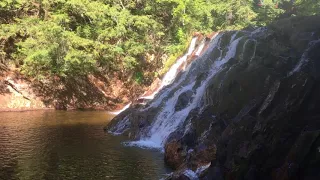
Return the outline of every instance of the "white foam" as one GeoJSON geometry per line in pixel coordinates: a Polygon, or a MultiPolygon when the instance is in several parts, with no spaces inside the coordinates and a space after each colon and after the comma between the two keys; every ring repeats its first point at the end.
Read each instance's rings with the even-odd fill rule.
{"type": "Polygon", "coordinates": [[[156,149],[162,151],[163,151],[163,148],[164,147],[160,146],[152,141],[148,140],[140,140],[138,141],[132,141],[124,142],[122,143],[126,146],[132,147],[130,146],[135,146],[145,149],[156,149]]]}
{"type": "Polygon", "coordinates": [[[308,52],[315,44],[320,42],[320,38],[319,40],[312,41],[309,43],[309,47],[305,51],[302,56],[300,60],[297,64],[288,74],[288,76],[290,76],[297,72],[299,72],[301,70],[302,66],[306,64],[309,60],[308,56],[308,52]]]}
{"type": "Polygon", "coordinates": [[[192,38],[188,51],[187,55],[188,55],[192,54],[195,48],[195,45],[197,41],[198,37],[196,36],[192,38]]]}
{"type": "Polygon", "coordinates": [[[122,120],[118,121],[116,125],[107,132],[109,133],[116,136],[119,135],[123,134],[123,132],[125,132],[129,127],[131,123],[129,118],[127,116],[122,120]]]}
{"type": "Polygon", "coordinates": [[[194,171],[188,169],[184,171],[183,174],[189,178],[191,180],[198,180],[199,179],[197,175],[194,171]]]}
{"type": "MultiPolygon", "coordinates": [[[[141,111],[147,110],[152,107],[158,107],[162,102],[164,98],[166,98],[171,91],[179,86],[187,77],[188,76],[189,76],[193,73],[190,71],[193,71],[197,68],[190,69],[195,66],[200,66],[198,65],[205,62],[201,62],[203,59],[199,58],[201,59],[197,59],[187,66],[186,70],[184,72],[180,78],[164,92],[161,93],[159,97],[158,97],[151,103],[149,107],[147,107],[141,111]],[[197,62],[198,60],[199,62],[197,62]]],[[[223,34],[216,34],[211,40],[211,42],[208,49],[201,55],[204,56],[209,56],[210,54],[210,53],[218,43],[219,40],[222,35],[223,34]]]]}
{"type": "Polygon", "coordinates": [[[167,72],[162,80],[161,86],[160,86],[159,90],[163,88],[162,87],[166,86],[172,83],[176,76],[178,72],[179,67],[186,61],[188,56],[191,55],[195,48],[195,44],[197,40],[198,37],[193,37],[193,38],[190,44],[188,52],[185,55],[178,59],[174,65],[172,65],[168,72],[167,72]]]}
{"type": "Polygon", "coordinates": [[[198,168],[197,169],[195,173],[197,174],[197,176],[201,175],[202,172],[206,170],[210,167],[211,163],[207,163],[209,164],[202,166],[198,168]]]}
{"type": "Polygon", "coordinates": [[[205,45],[205,40],[203,40],[200,45],[195,54],[196,56],[200,56],[201,53],[205,45]]]}
{"type": "Polygon", "coordinates": [[[225,57],[221,60],[223,62],[217,62],[219,63],[223,63],[223,64],[227,61],[234,57],[235,57],[236,53],[237,46],[239,42],[242,38],[243,37],[241,37],[235,40],[233,40],[235,38],[235,34],[233,37],[232,35],[232,41],[231,45],[228,47],[228,51],[225,57]]]}
{"type": "Polygon", "coordinates": [[[113,131],[108,131],[108,133],[114,135],[114,136],[118,136],[122,134],[123,133],[111,132],[113,131]]]}
{"type": "Polygon", "coordinates": [[[211,163],[207,163],[209,164],[202,166],[198,168],[197,169],[195,172],[189,169],[186,170],[182,173],[186,176],[191,180],[199,180],[199,176],[200,176],[202,172],[206,170],[210,167],[211,163]]]}
{"type": "Polygon", "coordinates": [[[130,101],[130,103],[123,107],[121,110],[112,112],[107,112],[114,115],[117,115],[124,111],[130,107],[132,103],[130,101]]]}
{"type": "Polygon", "coordinates": [[[195,45],[198,38],[199,37],[193,37],[189,46],[188,52],[183,56],[176,61],[170,68],[166,73],[163,78],[160,85],[151,95],[147,96],[142,96],[141,98],[150,100],[154,99],[155,95],[164,87],[167,86],[172,83],[175,79],[178,73],[179,67],[187,60],[188,56],[192,54],[195,49],[195,45]]]}

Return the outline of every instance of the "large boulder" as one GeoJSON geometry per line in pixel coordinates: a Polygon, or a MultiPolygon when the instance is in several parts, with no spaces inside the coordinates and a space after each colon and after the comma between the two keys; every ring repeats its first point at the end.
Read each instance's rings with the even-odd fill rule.
{"type": "Polygon", "coordinates": [[[165,145],[165,154],[164,159],[166,164],[173,169],[178,169],[183,163],[186,156],[186,152],[183,146],[180,141],[174,140],[172,141],[171,141],[165,145]]]}

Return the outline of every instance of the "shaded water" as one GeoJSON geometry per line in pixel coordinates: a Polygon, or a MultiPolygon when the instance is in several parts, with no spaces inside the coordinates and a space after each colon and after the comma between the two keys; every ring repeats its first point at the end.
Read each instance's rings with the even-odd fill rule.
{"type": "Polygon", "coordinates": [[[115,137],[108,134],[103,131],[103,127],[111,116],[104,112],[77,112],[49,111],[36,111],[32,112],[0,112],[0,179],[158,179],[167,173],[163,163],[163,155],[156,151],[145,150],[133,147],[125,147],[120,144],[126,139],[120,136],[115,137]]]}

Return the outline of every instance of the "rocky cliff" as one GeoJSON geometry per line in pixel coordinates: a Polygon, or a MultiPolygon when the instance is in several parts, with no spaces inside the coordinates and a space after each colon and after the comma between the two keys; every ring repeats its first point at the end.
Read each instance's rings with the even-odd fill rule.
{"type": "Polygon", "coordinates": [[[134,140],[127,145],[134,145],[151,148],[158,148],[164,150],[166,163],[175,170],[167,179],[201,179],[205,180],[240,179],[248,180],[263,179],[267,180],[274,179],[278,180],[299,179],[320,179],[320,59],[320,16],[311,17],[295,17],[278,21],[267,27],[254,29],[249,28],[241,31],[222,32],[212,38],[206,51],[187,66],[185,70],[180,72],[172,83],[166,86],[149,102],[144,105],[135,104],[117,116],[106,128],[111,133],[128,135],[134,140]]]}
{"type": "Polygon", "coordinates": [[[79,76],[74,78],[48,77],[41,81],[27,77],[21,74],[20,70],[8,67],[4,67],[3,69],[0,69],[0,111],[21,111],[28,110],[51,109],[67,110],[68,109],[111,110],[116,110],[120,108],[132,99],[134,99],[146,89],[144,86],[137,84],[124,83],[116,78],[112,78],[108,79],[104,76],[100,74],[92,74],[84,76],[79,76]]]}
{"type": "Polygon", "coordinates": [[[49,105],[44,103],[41,98],[36,95],[31,86],[31,82],[25,78],[22,77],[19,73],[3,71],[2,72],[0,68],[0,112],[3,111],[18,111],[48,109],[52,109],[53,107],[49,105]]]}

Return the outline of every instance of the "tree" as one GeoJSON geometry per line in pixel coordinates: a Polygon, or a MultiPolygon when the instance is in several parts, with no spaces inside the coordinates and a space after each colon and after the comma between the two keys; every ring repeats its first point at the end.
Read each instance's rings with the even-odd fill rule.
{"type": "Polygon", "coordinates": [[[274,21],[277,17],[285,11],[279,7],[279,1],[273,0],[264,0],[262,1],[256,1],[256,10],[255,10],[258,15],[257,18],[257,25],[264,26],[274,21]]]}
{"type": "Polygon", "coordinates": [[[289,15],[293,14],[302,15],[313,15],[319,11],[319,0],[314,1],[300,0],[293,1],[289,0],[223,0],[143,0],[85,0],[2,0],[0,4],[0,47],[0,58],[10,61],[21,67],[22,72],[32,77],[43,78],[49,76],[58,76],[69,77],[101,71],[110,76],[116,72],[124,79],[135,79],[136,74],[139,74],[139,83],[143,77],[148,72],[148,68],[159,69],[162,64],[157,61],[150,63],[146,60],[147,54],[171,54],[169,59],[175,60],[186,48],[193,32],[207,33],[213,31],[241,29],[251,25],[265,25],[271,22],[285,12],[289,15]]]}
{"type": "Polygon", "coordinates": [[[291,1],[294,5],[293,9],[295,9],[297,15],[302,15],[306,16],[315,15],[319,13],[320,11],[320,0],[291,0],[291,1]]]}

